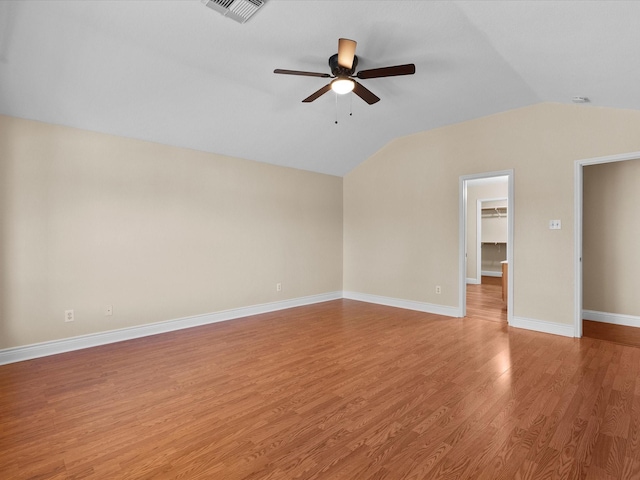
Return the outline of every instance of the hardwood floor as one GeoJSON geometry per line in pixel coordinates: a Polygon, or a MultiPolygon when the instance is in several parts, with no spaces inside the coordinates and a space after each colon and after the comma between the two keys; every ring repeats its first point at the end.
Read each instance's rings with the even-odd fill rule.
{"type": "Polygon", "coordinates": [[[580,340],[509,328],[503,322],[452,318],[346,300],[339,300],[170,333],[0,367],[0,478],[198,479],[245,480],[290,479],[599,479],[640,479],[640,349],[588,338],[580,340]]]}
{"type": "Polygon", "coordinates": [[[610,341],[627,345],[640,347],[640,328],[612,324],[593,321],[583,320],[583,336],[610,341]]]}
{"type": "Polygon", "coordinates": [[[502,299],[502,279],[498,277],[483,276],[480,284],[476,285],[472,284],[467,284],[467,310],[466,314],[468,319],[477,319],[493,321],[506,324],[507,322],[507,305],[502,299]]]}

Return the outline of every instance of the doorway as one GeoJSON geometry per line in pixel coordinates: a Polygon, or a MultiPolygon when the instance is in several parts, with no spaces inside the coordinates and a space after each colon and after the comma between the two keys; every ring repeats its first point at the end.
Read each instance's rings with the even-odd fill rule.
{"type": "Polygon", "coordinates": [[[476,220],[475,225],[476,235],[473,237],[473,212],[468,212],[467,223],[467,284],[478,284],[485,283],[488,277],[502,277],[502,265],[507,259],[508,231],[508,208],[507,177],[492,177],[488,183],[481,181],[469,181],[468,186],[468,208],[475,206],[475,212],[476,220]],[[488,194],[503,194],[505,197],[489,198],[476,198],[488,194]],[[475,258],[475,276],[473,266],[475,258]]]}
{"type": "Polygon", "coordinates": [[[459,269],[459,293],[460,317],[467,317],[467,302],[470,306],[469,315],[485,317],[510,322],[513,314],[513,220],[514,216],[513,187],[513,170],[460,176],[459,269]],[[504,231],[498,234],[494,227],[504,221],[504,231]],[[485,228],[487,235],[482,237],[483,211],[486,218],[485,228]],[[502,288],[502,274],[504,268],[506,277],[505,288],[502,288]],[[485,262],[481,259],[485,248],[485,262]],[[497,260],[502,254],[504,259],[497,260]]]}
{"type": "Polygon", "coordinates": [[[640,340],[640,308],[634,286],[639,258],[637,253],[635,228],[638,209],[637,177],[640,164],[640,152],[581,160],[575,162],[574,233],[575,254],[574,263],[575,286],[574,301],[574,334],[577,338],[584,335],[622,343],[638,345],[640,340]]]}

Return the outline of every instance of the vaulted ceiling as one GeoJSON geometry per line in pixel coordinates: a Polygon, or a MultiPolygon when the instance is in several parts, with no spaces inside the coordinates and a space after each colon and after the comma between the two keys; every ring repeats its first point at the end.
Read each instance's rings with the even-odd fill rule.
{"type": "Polygon", "coordinates": [[[394,138],[540,102],[571,102],[572,96],[587,96],[592,101],[581,108],[608,107],[640,109],[640,28],[640,2],[584,1],[457,1],[271,0],[243,25],[226,18],[196,0],[172,1],[0,1],[0,113],[9,115],[335,175],[344,175],[394,138]],[[350,94],[338,97],[331,92],[308,104],[300,101],[327,83],[325,78],[274,75],[275,68],[329,73],[327,58],[336,52],[339,36],[357,40],[358,70],[415,62],[416,75],[360,81],[382,99],[373,106],[350,94]]]}

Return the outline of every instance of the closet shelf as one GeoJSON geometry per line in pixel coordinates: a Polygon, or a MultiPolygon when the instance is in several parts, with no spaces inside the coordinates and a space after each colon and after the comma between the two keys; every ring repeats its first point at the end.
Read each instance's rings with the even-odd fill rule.
{"type": "Polygon", "coordinates": [[[489,218],[496,217],[501,218],[507,215],[507,207],[481,207],[481,214],[482,218],[489,218]]]}

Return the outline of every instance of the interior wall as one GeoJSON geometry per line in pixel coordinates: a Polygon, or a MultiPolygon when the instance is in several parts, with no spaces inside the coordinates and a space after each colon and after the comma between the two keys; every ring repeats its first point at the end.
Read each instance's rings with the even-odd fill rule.
{"type": "Polygon", "coordinates": [[[508,185],[507,181],[499,182],[481,179],[481,181],[473,180],[467,182],[467,212],[466,231],[467,255],[466,278],[476,280],[479,284],[481,275],[477,271],[477,257],[479,253],[477,250],[477,200],[481,199],[500,198],[508,198],[508,185]]]}
{"type": "Polygon", "coordinates": [[[506,243],[484,243],[482,246],[481,269],[481,273],[484,275],[488,275],[502,277],[502,262],[507,260],[507,252],[506,243]]]}
{"type": "Polygon", "coordinates": [[[344,177],[344,290],[458,308],[458,187],[460,175],[514,169],[515,211],[513,256],[514,317],[574,326],[573,236],[574,164],[576,160],[640,150],[640,112],[581,105],[542,103],[394,140],[344,177]],[[548,230],[549,219],[562,219],[562,230],[548,230]],[[435,294],[435,285],[442,285],[442,295],[435,294]]]}
{"type": "Polygon", "coordinates": [[[638,239],[640,232],[640,159],[602,164],[584,166],[583,173],[583,304],[584,309],[600,312],[640,316],[640,297],[638,293],[638,272],[640,272],[640,252],[638,239]]]}
{"type": "Polygon", "coordinates": [[[342,290],[342,178],[19,119],[0,115],[0,349],[259,304],[342,290]],[[75,322],[64,323],[64,310],[74,309],[75,322]],[[113,305],[113,316],[104,316],[106,305],[113,305]],[[282,292],[276,292],[276,282],[282,282],[282,292]]]}

